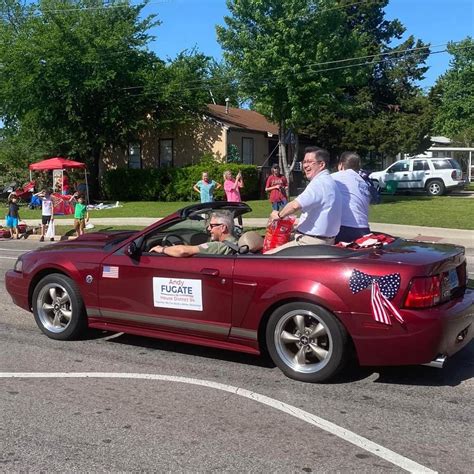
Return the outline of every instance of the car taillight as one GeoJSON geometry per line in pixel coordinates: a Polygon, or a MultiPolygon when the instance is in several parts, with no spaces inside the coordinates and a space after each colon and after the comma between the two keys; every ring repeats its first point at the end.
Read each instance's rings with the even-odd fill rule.
{"type": "Polygon", "coordinates": [[[456,180],[457,176],[456,170],[453,170],[451,174],[451,178],[454,180],[456,180]]]}
{"type": "Polygon", "coordinates": [[[407,308],[425,308],[433,306],[440,302],[442,293],[442,279],[440,274],[435,276],[413,278],[410,284],[408,293],[406,297],[404,306],[407,308]]]}

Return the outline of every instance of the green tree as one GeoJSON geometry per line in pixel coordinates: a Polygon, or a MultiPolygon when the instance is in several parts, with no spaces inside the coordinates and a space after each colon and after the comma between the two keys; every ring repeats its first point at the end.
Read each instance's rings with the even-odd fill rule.
{"type": "Polygon", "coordinates": [[[473,146],[474,142],[474,40],[470,37],[458,43],[449,43],[448,50],[453,57],[450,63],[450,69],[443,75],[439,79],[431,92],[432,101],[437,105],[434,126],[435,132],[445,135],[466,146],[473,146]]]}
{"type": "Polygon", "coordinates": [[[1,114],[4,118],[6,126],[40,130],[47,135],[54,146],[50,153],[68,154],[88,162],[93,178],[97,177],[100,154],[104,147],[124,141],[141,127],[149,107],[146,96],[135,93],[145,84],[151,69],[165,66],[144,49],[150,39],[147,30],[158,23],[151,16],[141,19],[140,15],[144,5],[133,6],[125,2],[110,2],[108,8],[94,0],[43,0],[38,5],[24,6],[19,2],[3,1],[2,12],[12,12],[2,16],[0,35],[0,92],[1,114]]]}
{"type": "MultiPolygon", "coordinates": [[[[398,20],[385,21],[383,9],[389,0],[362,2],[314,0],[227,0],[231,16],[225,18],[226,27],[217,27],[219,41],[224,49],[226,59],[235,67],[242,90],[250,97],[253,105],[270,119],[278,122],[280,139],[287,136],[287,130],[302,131],[316,136],[319,144],[336,151],[363,143],[366,149],[367,135],[359,132],[360,125],[368,133],[375,123],[384,133],[377,135],[377,145],[386,134],[407,132],[401,119],[402,103],[412,117],[424,101],[414,82],[422,77],[426,69],[422,64],[429,53],[428,49],[422,42],[410,37],[396,47],[389,46],[393,40],[401,38],[405,30],[398,20]],[[350,126],[359,120],[359,127],[350,126]],[[405,49],[415,49],[407,54],[405,49]]],[[[287,176],[293,167],[286,159],[284,146],[282,142],[279,150],[283,168],[287,176]]],[[[407,137],[407,142],[413,141],[413,137],[407,137]]]]}

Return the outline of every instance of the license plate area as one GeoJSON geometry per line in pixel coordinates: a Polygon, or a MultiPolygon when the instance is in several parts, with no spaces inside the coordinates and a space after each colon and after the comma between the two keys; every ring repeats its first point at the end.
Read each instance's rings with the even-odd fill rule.
{"type": "Polygon", "coordinates": [[[448,273],[449,290],[452,291],[459,287],[459,282],[457,270],[457,269],[450,269],[448,273]]]}

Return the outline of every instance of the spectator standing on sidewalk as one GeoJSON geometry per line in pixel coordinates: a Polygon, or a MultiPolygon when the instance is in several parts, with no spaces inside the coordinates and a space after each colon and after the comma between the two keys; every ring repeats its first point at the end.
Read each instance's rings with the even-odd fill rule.
{"type": "MultiPolygon", "coordinates": [[[[241,202],[240,189],[244,187],[243,179],[240,170],[234,179],[231,170],[226,170],[223,175],[224,181],[224,189],[226,196],[228,202],[241,202]]],[[[237,218],[239,226],[243,226],[242,216],[240,214],[237,218]]]]}
{"type": "Polygon", "coordinates": [[[77,237],[84,234],[85,225],[89,220],[89,215],[85,201],[84,195],[78,193],[74,193],[69,200],[70,202],[74,202],[75,207],[74,210],[74,227],[77,237]]]}
{"type": "MultiPolygon", "coordinates": [[[[45,238],[46,227],[54,222],[54,206],[51,194],[52,194],[52,190],[48,189],[49,190],[43,190],[35,194],[42,202],[42,213],[41,234],[40,241],[43,242],[45,238]]],[[[54,237],[51,237],[50,240],[54,242],[54,237]]]]}
{"type": "Polygon", "coordinates": [[[6,216],[6,227],[10,229],[10,238],[12,239],[16,237],[16,239],[20,239],[18,226],[20,218],[19,213],[19,207],[17,203],[17,196],[12,194],[9,198],[8,212],[6,216]]]}
{"type": "Polygon", "coordinates": [[[214,200],[214,194],[213,196],[214,190],[221,189],[222,185],[213,180],[210,180],[207,172],[202,172],[202,179],[197,182],[193,187],[194,190],[200,194],[200,198],[202,203],[213,202],[214,200]]]}
{"type": "Polygon", "coordinates": [[[285,176],[281,175],[280,168],[278,164],[274,164],[271,169],[271,175],[267,179],[265,187],[265,192],[270,192],[269,199],[272,206],[272,210],[278,211],[286,205],[288,201],[287,194],[288,196],[288,182],[285,176]]]}
{"type": "Polygon", "coordinates": [[[354,152],[345,152],[340,155],[338,166],[338,172],[332,174],[331,176],[336,182],[342,201],[342,210],[340,231],[336,237],[336,243],[341,242],[351,242],[370,232],[368,216],[371,199],[370,185],[359,174],[361,162],[359,155],[354,152]]]}

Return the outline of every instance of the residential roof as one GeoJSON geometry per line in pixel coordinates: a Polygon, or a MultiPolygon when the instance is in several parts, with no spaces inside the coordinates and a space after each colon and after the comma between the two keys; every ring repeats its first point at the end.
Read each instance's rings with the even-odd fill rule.
{"type": "Polygon", "coordinates": [[[246,129],[254,131],[269,133],[273,135],[278,135],[278,127],[275,123],[270,122],[261,114],[251,110],[229,107],[227,114],[226,111],[226,106],[212,104],[208,104],[209,115],[226,124],[232,128],[246,129]]]}

